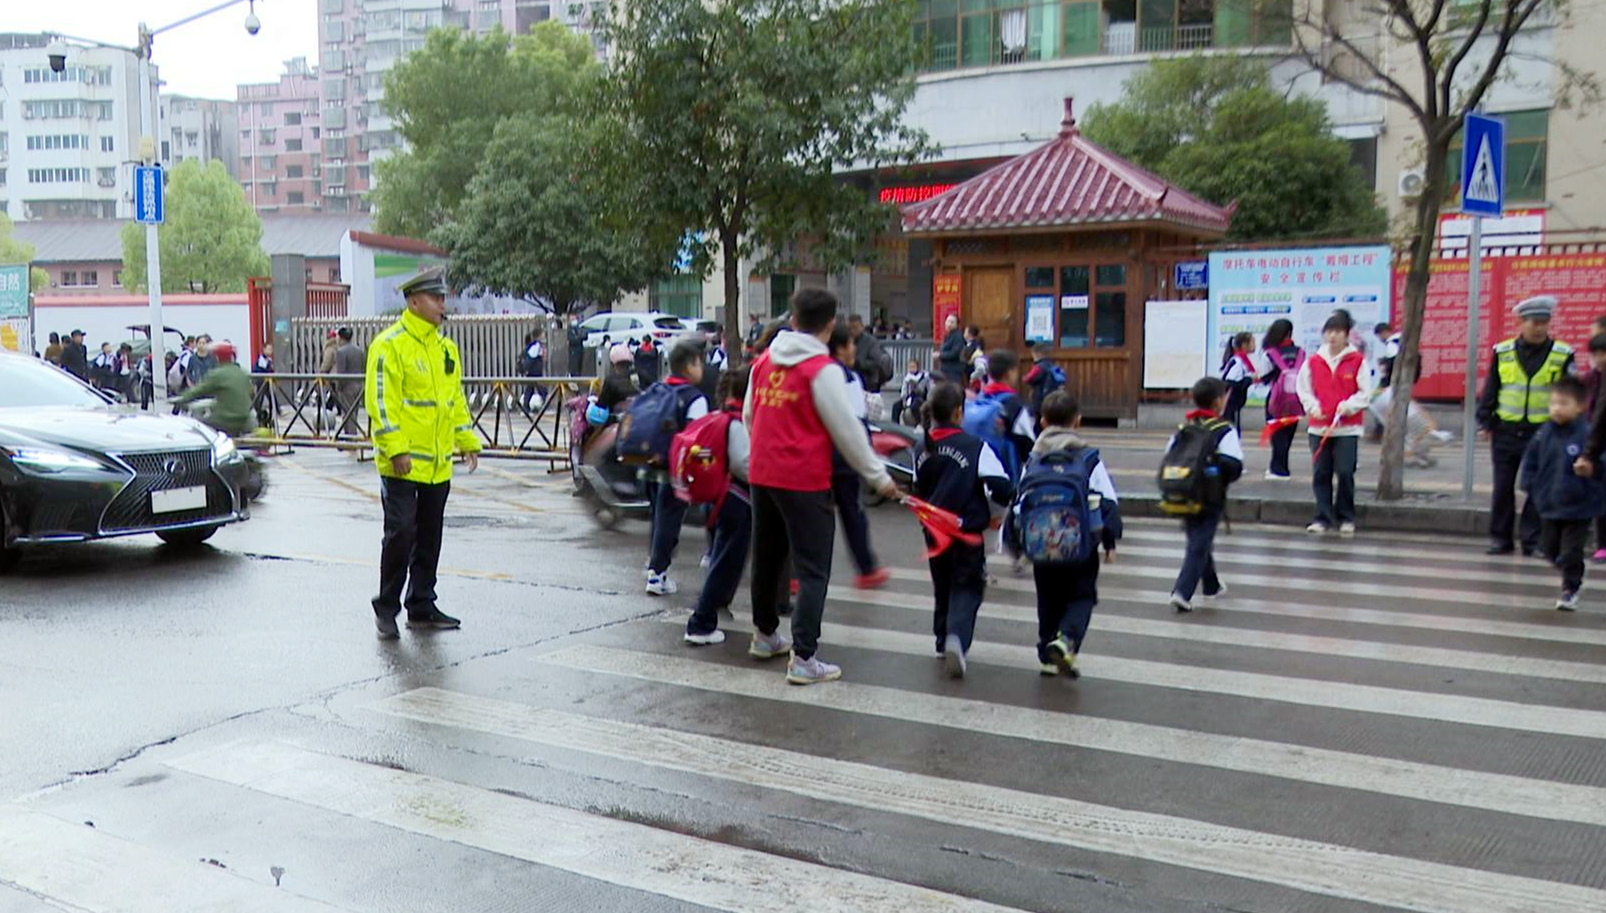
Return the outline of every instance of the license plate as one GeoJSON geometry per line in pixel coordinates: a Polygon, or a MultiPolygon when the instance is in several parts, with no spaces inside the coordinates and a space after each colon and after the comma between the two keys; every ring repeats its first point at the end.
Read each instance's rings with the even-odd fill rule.
{"type": "Polygon", "coordinates": [[[160,514],[200,509],[205,508],[207,503],[206,487],[202,486],[188,487],[150,492],[152,514],[160,514]]]}

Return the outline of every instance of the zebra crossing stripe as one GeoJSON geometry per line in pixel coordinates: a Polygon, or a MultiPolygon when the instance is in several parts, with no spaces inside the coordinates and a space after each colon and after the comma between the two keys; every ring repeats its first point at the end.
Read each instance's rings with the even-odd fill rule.
{"type": "Polygon", "coordinates": [[[1115,753],[1136,757],[1255,774],[1444,804],[1606,827],[1606,789],[1482,772],[1326,749],[1118,720],[1069,714],[841,681],[814,690],[789,687],[778,670],[746,670],[683,657],[655,654],[646,666],[640,653],[579,644],[538,656],[537,662],[558,667],[779,702],[828,707],[842,712],[1115,753]],[[824,699],[815,691],[829,690],[824,699]]]}
{"type": "Polygon", "coordinates": [[[1001,913],[1008,908],[950,894],[525,799],[436,778],[335,757],[273,742],[236,743],[168,762],[172,768],[433,839],[444,840],[641,891],[733,913],[791,913],[803,905],[796,893],[833,899],[823,910],[895,910],[910,913],[1001,913]]]}
{"type": "MultiPolygon", "coordinates": [[[[1472,565],[1483,569],[1498,568],[1505,562],[1514,574],[1534,573],[1547,578],[1557,576],[1549,568],[1532,559],[1492,558],[1483,554],[1481,548],[1457,548],[1453,546],[1416,548],[1406,543],[1415,542],[1380,544],[1368,538],[1335,541],[1290,529],[1282,536],[1262,536],[1239,528],[1230,534],[1219,535],[1216,541],[1217,560],[1232,554],[1278,563],[1290,553],[1300,553],[1329,558],[1348,558],[1353,560],[1352,567],[1363,573],[1370,569],[1370,561],[1412,561],[1419,572],[1451,565],[1472,565]]],[[[1179,563],[1185,539],[1174,522],[1163,529],[1152,527],[1136,527],[1131,521],[1125,525],[1121,548],[1125,549],[1132,540],[1170,545],[1169,556],[1179,563]]]]}
{"type": "MultiPolygon", "coordinates": [[[[1234,591],[1229,598],[1208,607],[1211,612],[1238,612],[1360,624],[1381,625],[1525,639],[1606,646],[1606,630],[1574,626],[1572,619],[1563,619],[1554,610],[1546,609],[1540,617],[1560,620],[1555,625],[1378,609],[1369,609],[1332,605],[1315,605],[1259,599],[1234,591]]],[[[1141,604],[1157,608],[1166,607],[1169,591],[1104,587],[1099,595],[1101,603],[1141,604]]],[[[990,582],[988,588],[1034,595],[1036,587],[1031,580],[1000,577],[990,582]]],[[[929,582],[929,571],[894,567],[888,569],[893,580],[929,582]]],[[[1246,585],[1262,581],[1273,582],[1263,577],[1247,577],[1228,574],[1225,580],[1230,586],[1243,581],[1246,585]]]]}
{"type": "MultiPolygon", "coordinates": [[[[1423,573],[1421,567],[1409,568],[1372,561],[1338,560],[1278,554],[1256,554],[1243,550],[1218,548],[1214,554],[1215,563],[1229,568],[1246,567],[1249,575],[1260,576],[1268,565],[1274,565],[1279,572],[1286,573],[1300,570],[1341,572],[1370,576],[1376,575],[1433,579],[1435,575],[1423,573]]],[[[1503,569],[1473,568],[1455,568],[1451,575],[1457,583],[1486,583],[1531,586],[1538,592],[1553,594],[1560,585],[1560,573],[1533,561],[1503,569]]],[[[1181,566],[1182,542],[1170,547],[1130,544],[1123,538],[1118,547],[1119,557],[1156,558],[1161,566],[1181,566]]],[[[1010,564],[1009,556],[989,555],[989,563],[1006,567],[1010,564]]]]}
{"type": "MultiPolygon", "coordinates": [[[[1332,709],[1591,739],[1606,739],[1606,712],[1540,705],[1231,670],[1095,655],[1086,662],[1085,671],[1101,680],[1332,709]]],[[[933,636],[874,628],[827,623],[822,626],[822,643],[926,657],[934,655],[933,636]]],[[[1035,664],[1035,640],[1017,646],[976,641],[968,655],[971,662],[1018,667],[1035,664]]],[[[723,624],[730,630],[751,630],[751,623],[723,624]]]]}
{"type": "Polygon", "coordinates": [[[1547,911],[1606,907],[1606,891],[1370,852],[1349,847],[925,775],[655,727],[598,719],[425,687],[389,698],[373,707],[383,713],[426,723],[467,729],[791,793],[805,797],[912,816],[1046,842],[1275,884],[1322,895],[1429,913],[1464,913],[1469,910],[1547,911]]]}
{"type": "Polygon", "coordinates": [[[263,913],[334,913],[337,908],[244,877],[233,872],[185,858],[174,857],[82,824],[72,823],[20,806],[0,806],[0,888],[14,887],[42,899],[41,906],[91,913],[162,913],[206,910],[263,913]]]}
{"type": "MultiPolygon", "coordinates": [[[[1587,663],[1311,635],[1275,632],[1100,613],[1095,616],[1095,631],[1260,649],[1278,650],[1359,659],[1430,666],[1577,682],[1606,684],[1606,664],[1587,663]]],[[[932,613],[932,598],[893,592],[855,591],[831,595],[829,600],[932,613]]],[[[981,617],[1036,624],[1036,607],[989,601],[982,606],[981,617]]]]}

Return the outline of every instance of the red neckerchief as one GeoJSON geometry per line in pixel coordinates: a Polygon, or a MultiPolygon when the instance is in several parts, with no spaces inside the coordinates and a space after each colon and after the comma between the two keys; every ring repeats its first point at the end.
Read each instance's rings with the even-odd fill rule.
{"type": "Polygon", "coordinates": [[[981,394],[987,396],[998,394],[1014,394],[1018,392],[1015,389],[1005,384],[995,381],[987,384],[981,389],[981,394]]]}
{"type": "Polygon", "coordinates": [[[732,399],[725,402],[723,406],[724,411],[739,413],[743,411],[743,404],[742,400],[732,399]]]}
{"type": "Polygon", "coordinates": [[[1191,422],[1200,419],[1215,419],[1220,418],[1220,415],[1214,411],[1209,409],[1196,409],[1185,414],[1185,421],[1191,422]]]}
{"type": "Polygon", "coordinates": [[[1247,353],[1241,350],[1235,350],[1234,354],[1237,359],[1249,373],[1251,377],[1254,375],[1254,370],[1250,359],[1247,353]]]}
{"type": "Polygon", "coordinates": [[[935,428],[931,430],[930,435],[933,441],[941,441],[958,434],[962,433],[962,428],[948,426],[935,428]]]}
{"type": "Polygon", "coordinates": [[[665,383],[672,386],[690,385],[692,383],[689,379],[676,375],[671,375],[670,377],[666,378],[665,383]]]}

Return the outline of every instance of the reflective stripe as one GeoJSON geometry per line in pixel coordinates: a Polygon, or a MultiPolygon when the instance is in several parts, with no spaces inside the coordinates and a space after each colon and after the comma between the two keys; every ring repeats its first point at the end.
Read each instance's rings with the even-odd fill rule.
{"type": "Polygon", "coordinates": [[[383,426],[372,432],[373,436],[377,437],[389,434],[398,433],[401,429],[395,426],[383,426]]]}
{"type": "Polygon", "coordinates": [[[433,408],[437,406],[436,402],[432,400],[404,400],[404,403],[409,406],[433,408]]]}
{"type": "Polygon", "coordinates": [[[1500,383],[1497,399],[1496,418],[1507,423],[1541,424],[1548,421],[1548,399],[1550,386],[1563,375],[1566,363],[1573,353],[1571,347],[1559,341],[1553,341],[1551,349],[1537,372],[1530,377],[1524,370],[1516,352],[1515,339],[1504,341],[1495,347],[1497,373],[1500,383]]]}
{"type": "Polygon", "coordinates": [[[437,461],[437,456],[430,454],[415,452],[411,452],[407,455],[413,458],[435,462],[437,461]]]}
{"type": "Polygon", "coordinates": [[[382,431],[379,433],[386,433],[383,429],[400,430],[391,423],[386,406],[384,383],[384,368],[385,356],[381,354],[377,357],[375,370],[376,384],[376,394],[380,423],[382,431]]]}
{"type": "Polygon", "coordinates": [[[472,430],[474,424],[470,423],[456,426],[454,430],[459,432],[464,431],[472,430]]]}

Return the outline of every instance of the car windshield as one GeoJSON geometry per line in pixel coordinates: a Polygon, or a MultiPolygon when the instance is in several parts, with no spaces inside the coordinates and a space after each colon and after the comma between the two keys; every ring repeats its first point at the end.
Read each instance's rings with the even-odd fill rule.
{"type": "Polygon", "coordinates": [[[685,329],[679,318],[675,317],[659,317],[654,320],[655,325],[660,329],[675,330],[685,329]]]}
{"type": "Polygon", "coordinates": [[[107,403],[87,386],[62,370],[26,357],[0,356],[0,408],[53,406],[72,407],[105,407],[107,403]]]}

